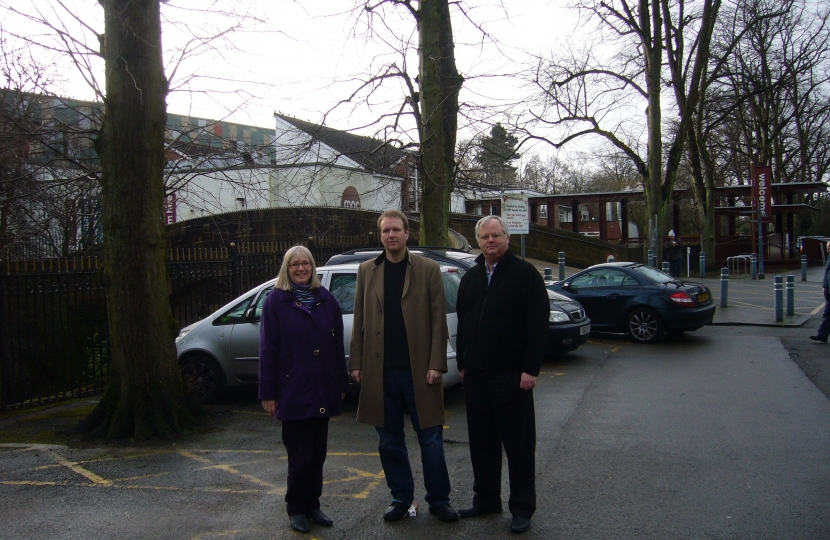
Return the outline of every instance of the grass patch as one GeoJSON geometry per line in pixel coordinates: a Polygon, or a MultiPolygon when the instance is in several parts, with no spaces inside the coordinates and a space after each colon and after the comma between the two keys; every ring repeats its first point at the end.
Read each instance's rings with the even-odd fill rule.
{"type": "Polygon", "coordinates": [[[29,409],[11,411],[0,415],[0,443],[41,444],[67,444],[69,437],[68,433],[78,422],[91,413],[97,403],[97,398],[91,399],[87,397],[81,399],[58,403],[45,405],[29,409]]]}

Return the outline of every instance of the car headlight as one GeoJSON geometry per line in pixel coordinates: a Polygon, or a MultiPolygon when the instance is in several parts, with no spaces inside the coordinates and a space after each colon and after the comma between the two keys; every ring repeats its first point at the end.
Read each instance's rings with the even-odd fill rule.
{"type": "Polygon", "coordinates": [[[181,339],[193,329],[189,327],[186,327],[181,330],[179,334],[175,339],[175,343],[178,344],[181,339]]]}
{"type": "Polygon", "coordinates": [[[570,318],[566,312],[560,310],[550,309],[549,322],[558,323],[569,322],[570,318]]]}

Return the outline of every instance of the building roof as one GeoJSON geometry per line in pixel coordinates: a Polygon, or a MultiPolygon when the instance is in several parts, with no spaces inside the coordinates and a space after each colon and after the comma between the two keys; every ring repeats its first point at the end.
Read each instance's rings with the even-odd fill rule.
{"type": "Polygon", "coordinates": [[[373,172],[380,173],[401,175],[400,171],[394,171],[409,154],[389,142],[330,128],[277,113],[274,115],[287,122],[330,147],[338,153],[356,162],[362,167],[373,172]]]}

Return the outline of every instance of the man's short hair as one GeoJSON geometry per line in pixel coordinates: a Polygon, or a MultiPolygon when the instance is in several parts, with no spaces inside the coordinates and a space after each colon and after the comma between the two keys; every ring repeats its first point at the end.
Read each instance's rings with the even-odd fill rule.
{"type": "Polygon", "coordinates": [[[391,209],[383,212],[378,219],[377,224],[379,235],[381,232],[381,223],[384,218],[397,218],[401,220],[405,231],[409,231],[409,224],[408,219],[404,213],[398,210],[391,209]]]}
{"type": "Polygon", "coordinates": [[[477,240],[479,237],[479,230],[481,226],[485,225],[488,221],[493,220],[497,220],[500,224],[503,231],[505,235],[505,237],[509,239],[510,233],[509,233],[507,224],[504,219],[500,216],[496,215],[490,215],[482,218],[476,223],[475,228],[475,236],[477,240]]]}

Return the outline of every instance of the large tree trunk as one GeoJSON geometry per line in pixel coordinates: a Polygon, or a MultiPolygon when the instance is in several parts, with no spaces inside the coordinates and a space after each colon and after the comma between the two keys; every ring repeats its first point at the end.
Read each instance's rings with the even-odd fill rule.
{"type": "Polygon", "coordinates": [[[421,0],[417,15],[419,38],[419,74],[421,121],[421,147],[420,164],[422,172],[422,199],[420,241],[421,245],[448,246],[449,210],[455,175],[455,151],[459,92],[464,80],[457,71],[454,56],[454,45],[448,0],[421,0]]]}
{"type": "Polygon", "coordinates": [[[97,145],[102,167],[104,270],[110,336],[111,380],[99,406],[77,427],[89,436],[112,438],[130,437],[141,440],[154,436],[169,438],[179,434],[192,420],[178,370],[174,345],[175,327],[167,296],[163,225],[163,179],[167,81],[163,72],[159,0],[102,0],[105,16],[105,35],[104,50],[106,73],[105,117],[97,145]]]}
{"type": "Polygon", "coordinates": [[[661,79],[663,56],[662,31],[662,21],[660,15],[660,5],[658,0],[654,0],[651,6],[648,0],[639,0],[639,20],[641,27],[641,38],[646,64],[646,84],[648,96],[647,119],[648,140],[647,171],[643,179],[644,187],[644,197],[649,220],[657,216],[658,221],[655,225],[658,231],[658,238],[654,238],[654,230],[650,228],[647,235],[649,248],[656,245],[659,261],[662,245],[658,240],[663,220],[668,214],[662,192],[662,150],[661,79]]]}

